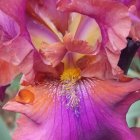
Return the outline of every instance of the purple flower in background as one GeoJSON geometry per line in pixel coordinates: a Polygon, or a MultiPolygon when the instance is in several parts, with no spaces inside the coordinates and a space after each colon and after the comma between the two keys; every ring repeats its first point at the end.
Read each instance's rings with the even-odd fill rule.
{"type": "Polygon", "coordinates": [[[0,21],[1,33],[0,60],[7,66],[3,75],[0,79],[0,84],[6,84],[12,81],[13,77],[19,73],[23,73],[20,90],[14,98],[6,103],[3,108],[7,110],[18,112],[22,114],[17,121],[18,126],[13,135],[13,140],[89,140],[135,140],[139,139],[139,128],[128,128],[125,117],[128,110],[132,103],[140,99],[140,83],[139,79],[132,79],[123,74],[123,71],[117,66],[121,52],[126,46],[126,38],[129,34],[132,27],[129,15],[128,7],[118,2],[110,0],[70,0],[31,0],[27,1],[23,0],[9,0],[8,1],[0,0],[0,21]],[[8,76],[11,71],[14,73],[8,76]],[[11,70],[14,66],[15,71],[11,70]]]}

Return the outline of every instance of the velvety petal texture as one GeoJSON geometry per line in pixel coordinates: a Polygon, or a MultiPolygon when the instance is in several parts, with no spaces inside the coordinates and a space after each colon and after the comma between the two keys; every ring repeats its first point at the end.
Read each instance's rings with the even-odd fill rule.
{"type": "Polygon", "coordinates": [[[19,74],[19,69],[15,66],[10,63],[6,62],[7,61],[0,60],[0,85],[4,85],[2,86],[9,84],[14,78],[16,76],[19,74]]]}
{"type": "Polygon", "coordinates": [[[132,21],[131,31],[130,32],[129,36],[133,38],[135,40],[140,40],[140,35],[138,31],[139,29],[140,31],[140,16],[139,12],[140,8],[140,1],[138,0],[117,0],[119,1],[126,5],[127,7],[128,5],[129,11],[129,15],[132,21]]]}
{"type": "Polygon", "coordinates": [[[27,27],[30,35],[31,37],[32,42],[36,48],[37,49],[38,49],[42,46],[42,42],[46,42],[48,44],[56,43],[56,42],[60,41],[58,37],[54,33],[44,26],[36,22],[31,18],[28,17],[27,23],[27,27]]]}
{"type": "Polygon", "coordinates": [[[131,22],[129,18],[128,9],[126,6],[117,2],[109,0],[104,0],[100,1],[96,0],[91,0],[93,1],[87,0],[85,3],[83,0],[74,0],[70,1],[66,0],[59,0],[58,3],[58,9],[65,11],[67,11],[78,12],[82,14],[87,15],[95,19],[97,19],[96,20],[100,27],[102,35],[102,47],[104,47],[106,51],[110,63],[113,68],[116,69],[116,68],[119,58],[120,51],[126,46],[126,37],[128,36],[131,26],[131,22]],[[112,55],[108,56],[110,53],[112,55]],[[83,1],[84,2],[84,6],[83,3],[83,1]]]}
{"type": "Polygon", "coordinates": [[[100,44],[97,41],[97,44],[93,45],[96,47],[94,48],[88,44],[88,42],[82,40],[76,39],[74,39],[72,35],[69,33],[70,34],[66,34],[63,39],[63,42],[58,42],[54,43],[51,45],[48,44],[44,42],[44,44],[43,42],[40,48],[40,52],[44,61],[45,64],[50,65],[53,67],[57,66],[63,59],[66,54],[73,53],[75,53],[87,55],[95,55],[97,53],[96,48],[98,48],[100,44]]]}
{"type": "Polygon", "coordinates": [[[116,0],[123,3],[128,6],[134,5],[136,2],[136,0],[116,0]]]}
{"type": "Polygon", "coordinates": [[[34,137],[37,140],[44,140],[48,139],[53,140],[57,139],[60,140],[66,139],[68,140],[72,139],[77,140],[85,139],[90,140],[111,140],[113,136],[114,140],[136,140],[135,136],[127,126],[126,122],[120,119],[122,116],[118,113],[114,111],[117,106],[116,105],[126,97],[129,93],[133,96],[135,90],[139,90],[140,84],[139,80],[133,80],[130,82],[123,83],[115,81],[103,81],[95,79],[85,79],[80,81],[70,90],[72,93],[73,89],[80,101],[78,106],[74,107],[69,106],[68,103],[69,99],[67,91],[62,84],[56,81],[49,81],[44,84],[46,85],[29,86],[25,89],[21,89],[15,98],[7,103],[4,107],[4,109],[10,110],[22,113],[26,116],[22,115],[18,121],[18,127],[15,133],[13,138],[14,140],[23,139],[32,140],[34,137]],[[31,94],[33,94],[33,102],[25,102],[31,98],[31,94]],[[21,95],[21,92],[27,90],[28,90],[28,94],[21,95]]]}
{"type": "Polygon", "coordinates": [[[30,13],[30,15],[32,11],[40,17],[38,18],[41,18],[45,23],[53,32],[57,33],[57,31],[59,31],[63,34],[65,34],[65,32],[68,28],[68,23],[69,15],[66,11],[65,13],[57,10],[56,5],[56,0],[38,0],[40,1],[34,0],[30,0],[32,1],[28,1],[28,10],[30,13]],[[52,23],[56,26],[54,28],[53,25],[50,23],[52,23]]]}
{"type": "MultiPolygon", "coordinates": [[[[7,1],[2,0],[1,2],[0,0],[0,60],[2,64],[1,67],[3,70],[5,67],[5,71],[3,71],[3,75],[0,78],[0,84],[5,84],[10,83],[13,78],[18,74],[25,71],[28,73],[26,67],[25,69],[25,65],[23,68],[23,63],[28,62],[24,60],[30,57],[27,56],[30,55],[32,50],[33,50],[33,47],[30,41],[30,37],[29,36],[26,28],[25,17],[25,9],[26,1],[22,0],[16,1],[18,0],[11,1],[11,0],[7,2],[7,1]],[[24,71],[23,69],[24,67],[24,71]]],[[[32,62],[29,60],[28,60],[28,61],[32,62]]]]}
{"type": "Polygon", "coordinates": [[[13,135],[13,140],[101,140],[140,140],[138,133],[140,129],[132,128],[128,128],[125,118],[128,110],[132,103],[140,99],[140,79],[133,79],[124,75],[122,70],[117,66],[120,56],[121,50],[125,48],[127,42],[126,37],[130,34],[131,22],[129,15],[129,11],[128,7],[121,3],[114,0],[38,0],[9,0],[9,2],[2,0],[0,2],[0,83],[2,86],[9,83],[18,73],[24,73],[21,79],[20,88],[16,96],[5,104],[3,108],[4,109],[21,113],[20,117],[17,121],[17,127],[13,135]],[[31,45],[35,44],[36,49],[31,45]],[[4,67],[5,71],[1,71],[4,67]],[[31,36],[30,40],[29,32],[31,36]]]}
{"type": "Polygon", "coordinates": [[[138,31],[139,29],[140,31],[140,20],[139,7],[131,6],[129,10],[130,14],[130,18],[132,19],[133,24],[131,29],[130,36],[135,40],[140,40],[140,35],[138,31]]]}
{"type": "MultiPolygon", "coordinates": [[[[99,54],[94,56],[85,56],[79,59],[77,62],[78,67],[81,69],[81,75],[84,77],[96,77],[100,79],[109,79],[116,78],[114,77],[118,75],[113,75],[112,70],[112,68],[105,53],[104,54],[103,52],[99,54]]],[[[115,72],[119,75],[123,73],[123,71],[118,67],[117,71],[115,72]]]]}
{"type": "Polygon", "coordinates": [[[45,63],[48,65],[52,65],[54,67],[58,65],[64,57],[67,51],[66,48],[65,48],[63,43],[59,43],[59,42],[57,43],[52,44],[54,45],[50,45],[50,46],[44,43],[43,43],[41,48],[40,51],[41,52],[43,57],[44,57],[45,63]]]}

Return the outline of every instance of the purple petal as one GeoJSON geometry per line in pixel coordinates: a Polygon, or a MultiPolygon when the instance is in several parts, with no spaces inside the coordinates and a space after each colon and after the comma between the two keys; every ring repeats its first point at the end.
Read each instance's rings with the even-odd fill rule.
{"type": "Polygon", "coordinates": [[[26,88],[34,94],[35,98],[34,102],[31,104],[23,104],[14,100],[8,102],[4,107],[4,109],[20,112],[26,116],[22,116],[18,121],[18,127],[12,139],[16,140],[20,139],[22,140],[26,139],[31,140],[35,138],[38,140],[47,140],[45,139],[53,140],[57,139],[58,140],[77,140],[81,139],[88,140],[112,140],[112,136],[114,140],[136,140],[135,136],[128,127],[122,117],[124,114],[122,116],[114,110],[116,104],[118,103],[127,96],[129,92],[132,92],[139,89],[140,85],[139,81],[135,80],[131,82],[125,83],[116,82],[112,81],[104,81],[93,79],[85,79],[80,81],[75,85],[68,91],[63,87],[65,86],[57,81],[49,81],[42,85],[35,86],[26,88]],[[77,106],[71,106],[69,97],[73,91],[80,101],[77,106]],[[133,84],[135,86],[129,86],[133,84]]]}

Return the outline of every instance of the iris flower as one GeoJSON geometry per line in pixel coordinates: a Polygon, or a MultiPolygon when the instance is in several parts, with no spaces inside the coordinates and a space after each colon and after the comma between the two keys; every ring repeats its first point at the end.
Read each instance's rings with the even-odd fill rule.
{"type": "Polygon", "coordinates": [[[139,79],[133,79],[124,75],[122,70],[118,66],[119,57],[122,49],[126,47],[126,38],[129,34],[131,27],[131,21],[128,12],[128,8],[124,5],[118,2],[110,0],[96,0],[92,1],[88,0],[58,0],[60,1],[52,0],[32,0],[28,1],[22,0],[9,0],[8,1],[0,0],[0,24],[2,28],[2,34],[0,56],[2,62],[7,65],[4,70],[11,72],[14,66],[15,72],[6,79],[7,73],[2,75],[3,85],[9,83],[16,74],[23,73],[20,90],[15,97],[7,103],[3,108],[9,110],[21,113],[20,117],[17,121],[17,127],[13,135],[13,140],[88,140],[135,140],[139,139],[139,128],[128,128],[125,117],[128,110],[132,103],[140,99],[140,83],[139,79]]]}

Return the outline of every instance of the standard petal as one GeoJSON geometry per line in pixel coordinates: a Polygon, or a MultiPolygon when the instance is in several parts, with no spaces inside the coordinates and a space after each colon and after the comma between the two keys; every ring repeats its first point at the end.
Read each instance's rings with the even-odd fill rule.
{"type": "Polygon", "coordinates": [[[117,0],[123,3],[124,4],[129,7],[129,15],[132,21],[131,31],[130,32],[129,36],[133,38],[135,40],[140,40],[140,35],[138,31],[139,31],[140,27],[140,16],[139,12],[140,8],[140,1],[138,0],[117,0]]]}
{"type": "MultiPolygon", "coordinates": [[[[109,40],[115,43],[116,43],[115,39],[114,41],[109,37],[113,37],[108,35],[111,33],[109,33],[112,29],[113,36],[116,36],[119,41],[124,40],[128,35],[130,30],[131,24],[128,14],[128,8],[123,5],[117,2],[103,0],[102,2],[96,1],[96,0],[92,2],[90,1],[86,1],[85,6],[85,8],[82,7],[82,0],[76,1],[74,0],[69,3],[67,2],[69,1],[64,0],[64,4],[63,5],[63,0],[60,0],[58,3],[58,8],[61,9],[61,8],[70,11],[80,12],[81,13],[89,16],[96,19],[100,27],[101,24],[102,35],[104,35],[103,32],[104,29],[106,31],[109,38],[109,40]],[[102,6],[103,4],[104,6],[104,7],[102,6]],[[113,16],[114,14],[115,16],[115,17],[113,16]],[[117,25],[116,23],[117,20],[117,25]],[[85,9],[86,7],[86,11],[85,9]],[[102,28],[103,26],[103,30],[102,28]],[[109,11],[111,12],[108,12],[109,11]],[[111,21],[113,22],[110,22],[111,21]]],[[[109,49],[116,51],[117,50],[119,50],[125,47],[124,44],[127,42],[125,41],[123,45],[119,43],[118,44],[116,47],[115,44],[111,43],[112,44],[112,48],[109,49]]],[[[107,36],[103,36],[103,41],[106,41],[106,38],[107,36]]]]}
{"type": "MultiPolygon", "coordinates": [[[[117,63],[119,56],[121,50],[126,47],[126,38],[128,35],[131,27],[131,23],[128,12],[128,8],[126,7],[122,4],[121,3],[109,0],[103,0],[102,2],[97,0],[93,1],[89,1],[91,0],[85,2],[82,0],[75,0],[71,1],[65,0],[59,0],[58,3],[58,8],[61,10],[69,11],[78,12],[82,14],[87,15],[95,19],[96,19],[97,23],[98,23],[101,30],[102,38],[102,47],[109,49],[110,53],[112,53],[112,55],[116,55],[116,53],[118,57],[114,60],[116,65],[117,63]],[[83,2],[85,3],[83,7],[83,2]]],[[[109,60],[113,68],[115,68],[116,67],[112,64],[113,62],[109,60]]]]}
{"type": "MultiPolygon", "coordinates": [[[[25,10],[26,0],[18,0],[20,1],[14,0],[15,1],[9,0],[8,2],[3,0],[1,1],[0,2],[0,47],[0,58],[3,62],[3,66],[7,70],[2,73],[6,72],[5,73],[5,77],[4,79],[4,75],[0,77],[0,81],[4,84],[11,82],[12,78],[13,78],[18,74],[23,72],[28,73],[29,71],[29,65],[26,69],[25,65],[28,63],[25,63],[25,62],[29,61],[24,59],[28,58],[28,54],[30,56],[32,50],[33,52],[33,47],[28,33],[26,28],[25,15],[25,10]],[[24,62],[24,67],[23,65],[24,62]]],[[[30,60],[30,66],[32,65],[30,60]]],[[[0,70],[3,71],[3,68],[0,70]]]]}
{"type": "Polygon", "coordinates": [[[84,15],[82,15],[78,13],[71,13],[71,18],[69,26],[69,30],[68,30],[71,35],[72,33],[72,36],[76,39],[82,40],[87,42],[89,46],[94,48],[95,46],[96,48],[96,42],[102,39],[101,38],[100,30],[95,20],[94,19],[84,15]]]}
{"type": "Polygon", "coordinates": [[[5,60],[6,61],[13,63],[15,65],[16,65],[20,64],[23,60],[33,48],[31,44],[29,35],[26,28],[25,18],[25,12],[26,0],[18,0],[20,1],[14,0],[15,1],[10,0],[8,1],[8,5],[6,1],[2,0],[1,2],[0,0],[0,23],[1,29],[2,35],[1,33],[0,50],[1,55],[0,53],[1,58],[5,60]],[[7,54],[9,55],[4,55],[7,54]]]}
{"type": "Polygon", "coordinates": [[[4,43],[8,41],[12,40],[17,37],[20,33],[20,29],[18,24],[16,24],[18,23],[14,21],[14,19],[5,14],[1,9],[0,12],[0,43],[4,43]]]}
{"type": "Polygon", "coordinates": [[[0,53],[1,59],[12,63],[15,65],[17,65],[21,63],[26,56],[33,48],[30,42],[30,37],[29,39],[28,33],[26,29],[25,20],[25,5],[26,1],[25,0],[21,0],[17,1],[17,0],[12,1],[8,1],[8,3],[2,0],[0,3],[0,20],[1,32],[0,49],[0,53]],[[20,13],[20,17],[18,14],[16,13],[20,13]],[[9,55],[4,55],[7,54],[9,55]]]}
{"type": "Polygon", "coordinates": [[[139,4],[136,6],[132,5],[129,9],[129,14],[132,21],[132,25],[130,33],[130,37],[131,37],[135,40],[140,40],[140,33],[138,32],[140,28],[140,19],[139,8],[140,10],[139,6],[140,8],[139,4]]]}
{"type": "Polygon", "coordinates": [[[30,6],[30,7],[29,11],[28,9],[29,13],[32,7],[34,11],[48,26],[49,26],[51,30],[53,30],[58,36],[58,31],[59,31],[63,34],[65,34],[65,32],[68,28],[68,24],[69,14],[66,12],[61,12],[56,9],[56,0],[48,0],[40,1],[42,2],[35,0],[31,0],[33,1],[28,1],[28,6],[30,6]],[[54,24],[54,25],[51,24],[51,22],[54,24]],[[55,27],[52,26],[54,26],[55,24],[55,27]]]}
{"type": "Polygon", "coordinates": [[[11,17],[18,23],[19,23],[19,25],[22,31],[26,29],[25,26],[25,12],[26,0],[8,0],[8,2],[4,0],[1,0],[0,3],[0,9],[5,13],[11,17]]]}
{"type": "Polygon", "coordinates": [[[27,27],[31,37],[31,39],[33,43],[37,50],[38,49],[41,47],[42,42],[46,42],[48,44],[56,43],[56,42],[60,41],[54,33],[47,28],[42,25],[35,22],[30,18],[28,18],[27,27]]]}

